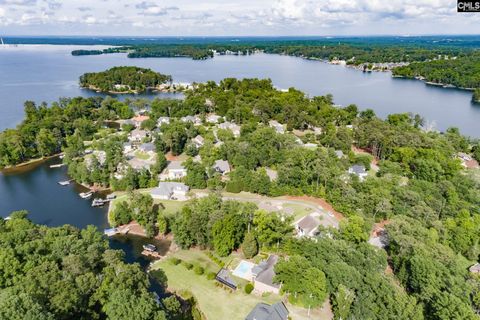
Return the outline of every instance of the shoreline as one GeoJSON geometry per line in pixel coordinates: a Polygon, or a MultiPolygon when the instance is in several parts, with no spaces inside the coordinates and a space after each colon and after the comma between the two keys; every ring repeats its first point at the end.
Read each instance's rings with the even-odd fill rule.
{"type": "Polygon", "coordinates": [[[5,167],[0,170],[0,173],[10,173],[10,171],[14,171],[18,169],[21,169],[27,166],[31,165],[40,164],[56,157],[58,157],[63,153],[59,153],[50,156],[39,158],[31,159],[27,161],[18,164],[5,167]]]}
{"type": "Polygon", "coordinates": [[[97,87],[92,85],[84,86],[80,85],[80,88],[97,92],[95,93],[100,93],[117,95],[128,94],[132,94],[137,95],[146,93],[150,91],[152,92],[165,93],[180,93],[188,90],[191,84],[184,85],[180,84],[176,84],[168,85],[163,84],[156,87],[146,87],[146,89],[142,91],[135,90],[119,91],[110,90],[106,91],[102,90],[97,87]]]}

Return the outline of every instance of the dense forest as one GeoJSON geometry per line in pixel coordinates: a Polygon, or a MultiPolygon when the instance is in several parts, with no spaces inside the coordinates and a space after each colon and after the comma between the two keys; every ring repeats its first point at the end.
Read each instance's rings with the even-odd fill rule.
{"type": "Polygon", "coordinates": [[[172,80],[171,76],[155,72],[153,70],[131,66],[124,66],[120,67],[114,67],[103,72],[91,73],[86,73],[81,76],[79,81],[81,86],[86,88],[90,88],[104,92],[143,92],[150,88],[154,88],[162,84],[173,81],[172,80]]]}
{"type": "MultiPolygon", "coordinates": [[[[270,41],[240,42],[236,43],[226,42],[181,45],[177,44],[162,44],[138,45],[126,47],[105,49],[102,53],[125,52],[128,47],[128,57],[132,58],[149,57],[191,57],[195,59],[205,59],[213,57],[213,52],[237,54],[247,54],[259,51],[272,54],[282,54],[301,57],[328,60],[345,60],[352,64],[372,63],[424,61],[438,58],[439,55],[452,57],[469,52],[473,49],[451,45],[428,45],[420,43],[380,42],[369,43],[353,41],[302,40],[304,41],[270,41]]],[[[76,55],[98,54],[97,50],[91,53],[86,50],[71,52],[76,55]]]]}
{"type": "Polygon", "coordinates": [[[16,320],[25,319],[130,319],[134,320],[189,319],[189,315],[180,309],[180,302],[174,295],[157,302],[150,289],[150,280],[138,264],[128,264],[124,262],[124,252],[110,249],[107,240],[92,226],[79,230],[69,225],[53,228],[34,224],[26,218],[27,213],[23,211],[11,213],[9,221],[0,219],[0,319],[16,320]]]}
{"type": "Polygon", "coordinates": [[[378,319],[476,319],[480,306],[480,281],[467,269],[479,259],[480,222],[480,183],[473,170],[463,169],[457,155],[461,151],[480,159],[479,141],[463,137],[455,127],[443,133],[423,130],[423,118],[410,114],[393,114],[384,119],[378,118],[372,110],[359,111],[355,105],[335,108],[332,96],[310,97],[292,88],[284,92],[275,89],[270,80],[246,79],[225,79],[219,83],[207,82],[186,93],[184,100],[129,100],[121,102],[111,98],[86,98],[63,99],[49,107],[26,102],[26,118],[17,128],[4,131],[0,136],[0,158],[4,166],[64,150],[69,167],[81,179],[125,189],[132,189],[156,185],[156,172],[165,166],[165,153],[201,155],[201,162],[185,161],[188,172],[184,182],[193,188],[208,188],[214,191],[226,190],[232,192],[248,191],[271,196],[288,195],[307,195],[324,198],[347,217],[337,230],[324,231],[315,241],[292,239],[290,223],[283,218],[242,203],[225,201],[213,196],[193,202],[173,217],[164,217],[161,208],[153,207],[151,199],[134,195],[114,212],[114,222],[120,224],[132,219],[131,212],[135,211],[149,233],[172,231],[176,241],[183,249],[193,246],[208,247],[223,256],[239,248],[248,248],[249,255],[259,249],[278,252],[291,258],[278,263],[277,276],[287,290],[299,290],[299,284],[315,283],[297,294],[296,302],[303,305],[319,305],[327,296],[332,300],[335,317],[345,319],[361,318],[378,319]],[[149,109],[150,119],[142,124],[143,129],[162,132],[153,132],[158,161],[152,172],[131,170],[121,181],[114,178],[124,137],[111,134],[102,127],[102,121],[131,118],[134,109],[149,109]],[[236,138],[231,131],[219,129],[215,137],[206,122],[197,127],[175,119],[183,116],[197,114],[203,119],[212,112],[241,126],[240,135],[236,138]],[[106,152],[106,162],[86,171],[83,162],[84,141],[90,141],[92,147],[106,152]],[[373,223],[385,223],[389,244],[384,251],[366,244],[373,223]],[[209,168],[218,159],[228,160],[233,169],[227,182],[209,168]],[[346,172],[354,164],[363,164],[369,173],[364,182],[346,172]],[[272,119],[286,125],[287,134],[278,133],[267,124],[272,119]],[[199,134],[206,139],[201,148],[192,148],[191,139],[199,134]],[[157,128],[157,118],[170,116],[172,121],[157,128]],[[278,171],[278,178],[272,181],[266,174],[266,168],[278,171]],[[315,143],[318,148],[305,148],[305,143],[315,143]],[[294,270],[308,270],[299,278],[294,270]],[[335,154],[337,150],[343,151],[343,158],[335,154]],[[352,145],[365,151],[354,152],[352,145]],[[222,141],[222,145],[214,145],[217,139],[222,141]],[[321,133],[314,133],[316,127],[321,128],[321,133]],[[293,131],[302,133],[295,138],[293,131]]]}
{"type": "Polygon", "coordinates": [[[397,68],[394,68],[393,75],[411,78],[419,77],[427,81],[440,84],[445,84],[463,88],[480,88],[480,53],[476,52],[474,53],[460,56],[455,59],[442,59],[431,61],[419,62],[411,63],[410,65],[397,68]]]}

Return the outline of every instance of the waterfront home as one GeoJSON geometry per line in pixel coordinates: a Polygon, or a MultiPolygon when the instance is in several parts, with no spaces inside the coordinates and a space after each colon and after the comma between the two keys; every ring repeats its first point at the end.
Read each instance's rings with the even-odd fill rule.
{"type": "Polygon", "coordinates": [[[224,122],[218,125],[219,130],[220,129],[229,130],[233,133],[235,137],[239,137],[240,135],[240,133],[241,127],[236,124],[232,122],[224,122]]]}
{"type": "Polygon", "coordinates": [[[158,187],[151,190],[150,194],[154,199],[165,200],[187,200],[187,194],[189,190],[188,186],[182,183],[174,182],[160,182],[158,187]]]}
{"type": "Polygon", "coordinates": [[[348,169],[348,173],[351,174],[358,176],[361,182],[362,181],[366,178],[368,174],[364,165],[361,165],[357,164],[352,166],[348,169]]]}
{"type": "Polygon", "coordinates": [[[97,160],[99,165],[102,166],[105,164],[106,160],[106,152],[101,150],[94,150],[94,151],[86,156],[85,157],[85,164],[88,170],[92,170],[95,168],[92,168],[93,162],[95,158],[97,160]]]}
{"type": "Polygon", "coordinates": [[[130,166],[130,167],[136,171],[146,170],[150,171],[151,166],[154,165],[155,162],[151,160],[145,160],[135,157],[128,159],[127,162],[130,166]]]}
{"type": "Polygon", "coordinates": [[[149,116],[142,115],[138,115],[131,119],[132,120],[134,124],[137,128],[141,126],[141,125],[144,121],[149,120],[149,116]]]}
{"type": "Polygon", "coordinates": [[[201,135],[197,135],[196,137],[192,139],[192,141],[197,148],[199,148],[203,146],[204,144],[204,139],[201,135]]]}
{"type": "Polygon", "coordinates": [[[267,260],[262,261],[259,264],[252,268],[251,272],[253,277],[254,287],[255,292],[259,294],[270,293],[279,294],[281,284],[273,283],[273,280],[275,276],[274,268],[280,258],[276,255],[270,255],[267,260]]]}
{"type": "Polygon", "coordinates": [[[164,124],[170,124],[170,117],[159,117],[157,121],[157,126],[160,127],[164,124]]]}
{"type": "Polygon", "coordinates": [[[170,180],[177,180],[183,178],[187,175],[187,170],[182,164],[183,161],[170,161],[164,171],[160,174],[159,178],[161,181],[170,180]]]}
{"type": "Polygon", "coordinates": [[[262,302],[257,304],[247,316],[245,319],[248,320],[285,320],[289,319],[289,312],[283,302],[279,302],[272,305],[267,304],[262,302]]]}
{"type": "Polygon", "coordinates": [[[148,132],[137,128],[131,131],[128,137],[128,140],[132,142],[140,142],[148,136],[148,132]]]}
{"type": "Polygon", "coordinates": [[[269,122],[269,126],[275,129],[277,133],[282,134],[286,133],[285,132],[285,130],[284,125],[283,125],[278,122],[274,120],[270,120],[269,122]]]}
{"type": "Polygon", "coordinates": [[[216,160],[213,166],[212,167],[215,171],[223,175],[227,174],[231,171],[230,166],[228,161],[224,160],[216,160]]]}
{"type": "Polygon", "coordinates": [[[142,143],[138,148],[139,150],[148,154],[151,155],[155,154],[155,149],[156,151],[155,145],[152,143],[142,143]]]}
{"type": "Polygon", "coordinates": [[[211,114],[206,117],[206,121],[209,123],[211,123],[215,124],[219,122],[219,121],[222,117],[215,114],[211,114]]]}
{"type": "Polygon", "coordinates": [[[318,231],[318,229],[320,225],[320,221],[314,213],[313,213],[303,217],[294,223],[294,226],[296,231],[297,237],[301,238],[302,237],[315,237],[318,231]]]}

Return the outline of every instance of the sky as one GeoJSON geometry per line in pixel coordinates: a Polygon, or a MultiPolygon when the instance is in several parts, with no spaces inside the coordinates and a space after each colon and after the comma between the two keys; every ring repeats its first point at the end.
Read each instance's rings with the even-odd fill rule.
{"type": "Polygon", "coordinates": [[[456,0],[259,0],[177,0],[173,1],[109,0],[0,0],[0,35],[98,35],[129,36],[267,36],[364,35],[410,35],[433,34],[480,34],[480,13],[456,13],[456,0]]]}

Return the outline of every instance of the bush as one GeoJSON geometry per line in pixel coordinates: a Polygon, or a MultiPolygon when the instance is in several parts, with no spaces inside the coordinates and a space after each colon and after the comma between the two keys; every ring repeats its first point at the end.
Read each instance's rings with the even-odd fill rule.
{"type": "Polygon", "coordinates": [[[253,284],[249,283],[245,286],[244,290],[246,294],[250,294],[253,290],[254,288],[253,284]]]}
{"type": "Polygon", "coordinates": [[[194,270],[195,274],[200,275],[202,275],[204,272],[205,271],[203,267],[198,265],[194,267],[194,270]]]}
{"type": "Polygon", "coordinates": [[[185,261],[182,263],[184,265],[186,269],[191,270],[193,268],[193,264],[185,261]]]}
{"type": "Polygon", "coordinates": [[[215,263],[220,267],[223,268],[225,264],[224,263],[222,260],[217,257],[212,253],[211,252],[207,252],[207,256],[215,263]]]}
{"type": "Polygon", "coordinates": [[[181,263],[182,261],[183,260],[173,257],[170,259],[170,261],[173,265],[177,265],[181,263]]]}
{"type": "Polygon", "coordinates": [[[216,274],[214,272],[211,272],[207,273],[207,279],[210,280],[214,280],[216,278],[216,274]]]}

